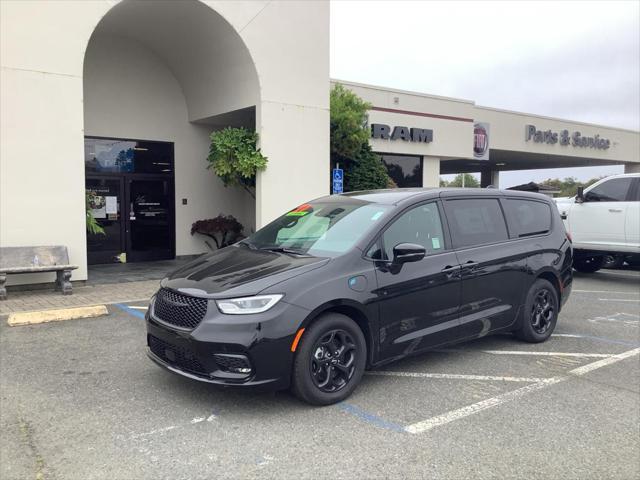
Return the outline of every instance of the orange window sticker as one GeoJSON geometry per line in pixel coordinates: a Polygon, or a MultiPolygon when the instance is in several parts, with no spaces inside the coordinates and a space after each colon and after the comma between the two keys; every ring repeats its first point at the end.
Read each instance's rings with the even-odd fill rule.
{"type": "Polygon", "coordinates": [[[313,210],[311,205],[309,204],[302,204],[293,210],[287,213],[286,216],[303,216],[308,214],[312,212],[313,210]]]}

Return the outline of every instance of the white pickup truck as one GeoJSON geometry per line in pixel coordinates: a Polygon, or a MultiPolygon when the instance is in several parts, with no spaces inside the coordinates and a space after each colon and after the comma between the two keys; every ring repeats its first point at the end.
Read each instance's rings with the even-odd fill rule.
{"type": "Polygon", "coordinates": [[[632,265],[640,265],[640,173],[617,175],[605,178],[583,190],[580,188],[576,196],[556,199],[557,206],[565,224],[565,228],[572,238],[574,249],[574,268],[581,272],[592,273],[600,269],[607,262],[621,263],[625,261],[632,265]]]}

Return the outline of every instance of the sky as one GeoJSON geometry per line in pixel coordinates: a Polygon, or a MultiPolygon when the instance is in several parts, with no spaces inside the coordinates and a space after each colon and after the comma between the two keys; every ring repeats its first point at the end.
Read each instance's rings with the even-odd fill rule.
{"type": "MultiPolygon", "coordinates": [[[[470,1],[401,1],[333,0],[331,4],[331,50],[330,73],[333,78],[471,100],[480,105],[636,130],[640,130],[640,1],[470,1]]],[[[581,180],[623,172],[622,166],[610,166],[500,173],[500,187],[549,178],[574,176],[581,180]]]]}

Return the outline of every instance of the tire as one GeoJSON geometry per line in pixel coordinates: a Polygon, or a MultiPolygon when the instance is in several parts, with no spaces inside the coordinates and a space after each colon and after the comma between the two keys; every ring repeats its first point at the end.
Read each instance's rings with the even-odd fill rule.
{"type": "Polygon", "coordinates": [[[604,263],[604,256],[592,256],[584,257],[576,258],[573,262],[573,268],[578,271],[582,273],[593,273],[601,269],[604,263]]]}
{"type": "Polygon", "coordinates": [[[556,326],[559,308],[558,294],[554,286],[548,281],[544,279],[537,279],[528,292],[525,305],[524,316],[520,329],[514,332],[517,337],[522,340],[531,343],[538,343],[546,341],[551,335],[556,326]]]}
{"type": "Polygon", "coordinates": [[[329,405],[342,401],[352,393],[360,382],[366,366],[367,351],[365,338],[359,326],[347,316],[336,313],[329,313],[318,318],[304,332],[296,352],[293,368],[292,391],[298,398],[312,405],[329,405]],[[336,356],[336,351],[341,353],[336,356]]]}
{"type": "Polygon", "coordinates": [[[603,263],[601,268],[610,269],[618,268],[622,266],[624,262],[624,257],[620,255],[605,255],[603,258],[603,263]]]}
{"type": "Polygon", "coordinates": [[[625,258],[626,263],[630,266],[633,267],[640,267],[640,256],[629,256],[625,258]]]}

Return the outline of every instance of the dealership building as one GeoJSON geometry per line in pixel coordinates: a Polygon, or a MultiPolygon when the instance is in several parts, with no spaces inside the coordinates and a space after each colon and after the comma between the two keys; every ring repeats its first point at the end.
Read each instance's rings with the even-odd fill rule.
{"type": "MultiPolygon", "coordinates": [[[[0,246],[65,245],[72,263],[79,265],[72,280],[87,280],[90,265],[125,258],[129,261],[148,261],[201,253],[208,250],[202,238],[190,234],[191,223],[223,213],[235,216],[249,232],[308,199],[329,194],[329,88],[339,82],[372,105],[368,117],[372,145],[399,188],[438,186],[441,173],[480,172],[483,186],[497,185],[499,171],[624,164],[625,172],[640,172],[640,132],[483,107],[468,101],[329,79],[329,2],[319,1],[273,1],[231,2],[188,0],[180,1],[7,1],[1,1],[0,246]],[[267,169],[257,175],[255,198],[238,188],[226,188],[206,166],[211,132],[226,126],[244,126],[259,132],[261,150],[269,159],[267,169]],[[85,208],[89,197],[95,218],[105,227],[106,235],[89,235],[86,231],[85,208]]],[[[50,281],[54,274],[10,275],[8,285],[50,281]]]]}

